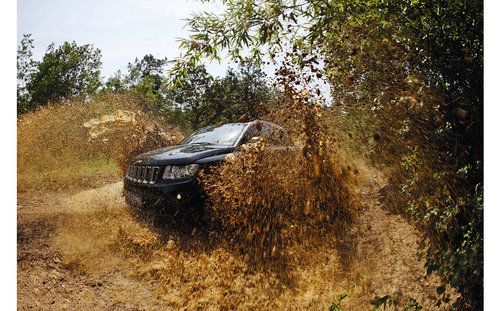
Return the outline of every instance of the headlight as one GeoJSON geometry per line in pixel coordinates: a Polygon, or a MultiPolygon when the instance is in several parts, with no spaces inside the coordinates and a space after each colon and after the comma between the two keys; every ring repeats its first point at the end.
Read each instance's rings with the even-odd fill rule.
{"type": "Polygon", "coordinates": [[[190,164],[192,165],[178,166],[173,165],[171,166],[166,166],[162,177],[164,179],[181,179],[191,177],[195,175],[198,170],[199,165],[197,164],[190,164]]]}

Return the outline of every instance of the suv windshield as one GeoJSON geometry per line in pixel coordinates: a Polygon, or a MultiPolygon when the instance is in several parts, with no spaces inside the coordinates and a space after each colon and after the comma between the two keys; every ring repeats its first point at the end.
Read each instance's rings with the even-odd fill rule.
{"type": "Polygon", "coordinates": [[[233,124],[227,124],[220,126],[211,126],[202,128],[196,131],[184,139],[179,143],[180,145],[195,144],[210,144],[227,145],[231,146],[235,144],[244,129],[248,125],[243,123],[235,123],[233,124]]]}

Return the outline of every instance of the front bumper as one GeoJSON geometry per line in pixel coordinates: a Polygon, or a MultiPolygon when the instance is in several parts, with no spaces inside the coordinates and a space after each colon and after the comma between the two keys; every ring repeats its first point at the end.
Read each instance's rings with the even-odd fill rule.
{"type": "Polygon", "coordinates": [[[126,202],[131,205],[143,209],[151,209],[159,211],[164,211],[173,210],[187,205],[191,205],[202,199],[202,190],[200,185],[196,178],[174,182],[151,184],[136,183],[126,178],[124,182],[124,194],[126,202]]]}

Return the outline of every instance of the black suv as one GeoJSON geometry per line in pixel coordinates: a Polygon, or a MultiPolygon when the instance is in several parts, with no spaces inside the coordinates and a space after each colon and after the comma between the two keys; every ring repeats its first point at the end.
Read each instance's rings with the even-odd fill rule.
{"type": "Polygon", "coordinates": [[[127,171],[124,183],[124,194],[127,203],[134,206],[162,210],[168,209],[173,205],[178,206],[188,202],[201,199],[202,192],[201,187],[197,180],[198,172],[202,169],[219,163],[228,156],[233,156],[239,146],[251,142],[257,141],[260,137],[269,138],[275,141],[284,141],[286,134],[282,127],[269,122],[259,120],[245,123],[234,123],[215,126],[210,126],[199,129],[181,141],[178,145],[154,150],[138,156],[131,161],[127,171]]]}

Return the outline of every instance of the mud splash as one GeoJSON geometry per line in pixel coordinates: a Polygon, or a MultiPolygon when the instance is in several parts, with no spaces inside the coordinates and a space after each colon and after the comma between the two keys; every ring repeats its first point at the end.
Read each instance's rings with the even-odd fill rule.
{"type": "Polygon", "coordinates": [[[289,282],[284,282],[279,274],[255,268],[243,255],[236,253],[222,241],[217,241],[211,236],[199,231],[189,233],[177,231],[152,219],[138,219],[128,211],[121,195],[121,182],[96,189],[82,192],[67,199],[64,205],[68,211],[58,227],[56,245],[66,268],[104,285],[114,300],[128,306],[146,310],[186,310],[255,309],[264,310],[287,309],[328,309],[334,299],[348,288],[352,291],[343,304],[351,310],[365,310],[371,308],[370,301],[373,297],[395,289],[405,296],[418,298],[421,305],[434,309],[437,298],[434,292],[439,283],[435,278],[425,278],[425,269],[415,256],[417,235],[400,217],[386,214],[379,216],[373,198],[381,184],[364,185],[360,194],[366,210],[340,245],[333,236],[326,235],[314,244],[294,245],[288,249],[294,255],[289,263],[289,282]],[[393,269],[393,262],[401,262],[397,269],[393,269]]]}
{"type": "Polygon", "coordinates": [[[105,278],[109,274],[118,274],[136,285],[115,291],[120,299],[135,304],[142,299],[144,291],[154,290],[149,299],[147,309],[194,309],[198,308],[207,309],[269,309],[297,307],[303,309],[312,306],[325,310],[329,304],[327,297],[343,282],[332,282],[342,269],[336,253],[330,242],[326,242],[314,249],[297,246],[290,251],[300,253],[315,254],[306,262],[294,262],[293,283],[285,285],[278,275],[255,270],[243,256],[230,251],[222,242],[217,243],[209,236],[195,232],[189,236],[164,228],[154,226],[151,220],[138,221],[128,212],[121,196],[121,182],[98,189],[81,192],[67,200],[68,214],[60,225],[58,231],[57,247],[61,252],[65,266],[82,274],[105,278]]]}

